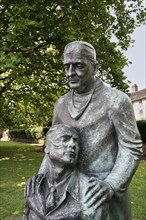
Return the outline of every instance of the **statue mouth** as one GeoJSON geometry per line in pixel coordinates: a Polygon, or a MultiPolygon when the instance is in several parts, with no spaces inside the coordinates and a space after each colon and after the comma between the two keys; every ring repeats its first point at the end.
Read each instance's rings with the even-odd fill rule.
{"type": "Polygon", "coordinates": [[[75,84],[79,82],[74,80],[69,80],[70,83],[75,84]]]}
{"type": "Polygon", "coordinates": [[[69,151],[64,154],[67,155],[74,157],[76,156],[75,152],[74,152],[69,151]]]}
{"type": "Polygon", "coordinates": [[[79,79],[78,77],[69,77],[68,80],[70,83],[78,83],[79,79]]]}

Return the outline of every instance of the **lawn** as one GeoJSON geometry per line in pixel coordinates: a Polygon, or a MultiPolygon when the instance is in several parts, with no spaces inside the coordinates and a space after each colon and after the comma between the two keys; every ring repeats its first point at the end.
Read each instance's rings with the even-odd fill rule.
{"type": "Polygon", "coordinates": [[[0,197],[0,220],[10,219],[11,217],[20,216],[22,215],[22,213],[24,205],[23,190],[26,182],[29,177],[35,174],[38,170],[43,157],[42,147],[23,144],[18,143],[0,142],[0,197]]]}
{"type": "MultiPolygon", "coordinates": [[[[42,150],[42,147],[25,144],[16,143],[12,142],[0,142],[0,201],[0,220],[8,220],[14,217],[21,216],[23,211],[24,205],[23,190],[26,182],[29,177],[37,173],[44,154],[42,150]]],[[[145,173],[146,167],[146,161],[141,161],[140,165],[132,181],[130,189],[131,193],[131,199],[133,218],[136,220],[146,220],[146,190],[145,179],[146,171],[145,173]]]]}
{"type": "Polygon", "coordinates": [[[132,215],[133,213],[134,220],[146,220],[146,161],[142,160],[133,178],[130,187],[131,199],[132,215]]]}

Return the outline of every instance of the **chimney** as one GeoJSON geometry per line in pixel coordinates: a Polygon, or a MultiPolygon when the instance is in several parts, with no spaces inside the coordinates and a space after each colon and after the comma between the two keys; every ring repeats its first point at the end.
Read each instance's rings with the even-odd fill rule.
{"type": "Polygon", "coordinates": [[[133,86],[132,84],[132,93],[134,93],[138,91],[138,87],[135,83],[133,86]]]}

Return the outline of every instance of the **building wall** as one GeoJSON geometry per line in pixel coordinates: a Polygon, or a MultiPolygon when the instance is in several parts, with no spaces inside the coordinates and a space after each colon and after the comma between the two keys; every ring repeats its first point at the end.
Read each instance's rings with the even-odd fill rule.
{"type": "Polygon", "coordinates": [[[131,102],[133,103],[134,113],[135,111],[135,116],[137,121],[140,120],[146,120],[146,99],[142,99],[144,100],[139,100],[131,102]]]}

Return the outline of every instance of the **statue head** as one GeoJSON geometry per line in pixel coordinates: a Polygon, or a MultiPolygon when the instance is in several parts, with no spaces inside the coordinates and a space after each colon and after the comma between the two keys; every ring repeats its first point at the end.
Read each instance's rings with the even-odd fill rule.
{"type": "Polygon", "coordinates": [[[60,124],[56,125],[55,125],[50,128],[46,135],[46,144],[45,153],[47,153],[50,159],[50,160],[63,164],[74,165],[77,163],[79,148],[79,137],[78,133],[76,129],[68,125],[60,124]]]}
{"type": "Polygon", "coordinates": [[[82,41],[73,41],[65,46],[64,51],[64,63],[65,71],[68,82],[70,88],[77,91],[78,93],[82,93],[90,91],[90,90],[93,86],[94,82],[94,76],[97,69],[96,52],[93,46],[90,44],[86,42],[82,41]]]}

